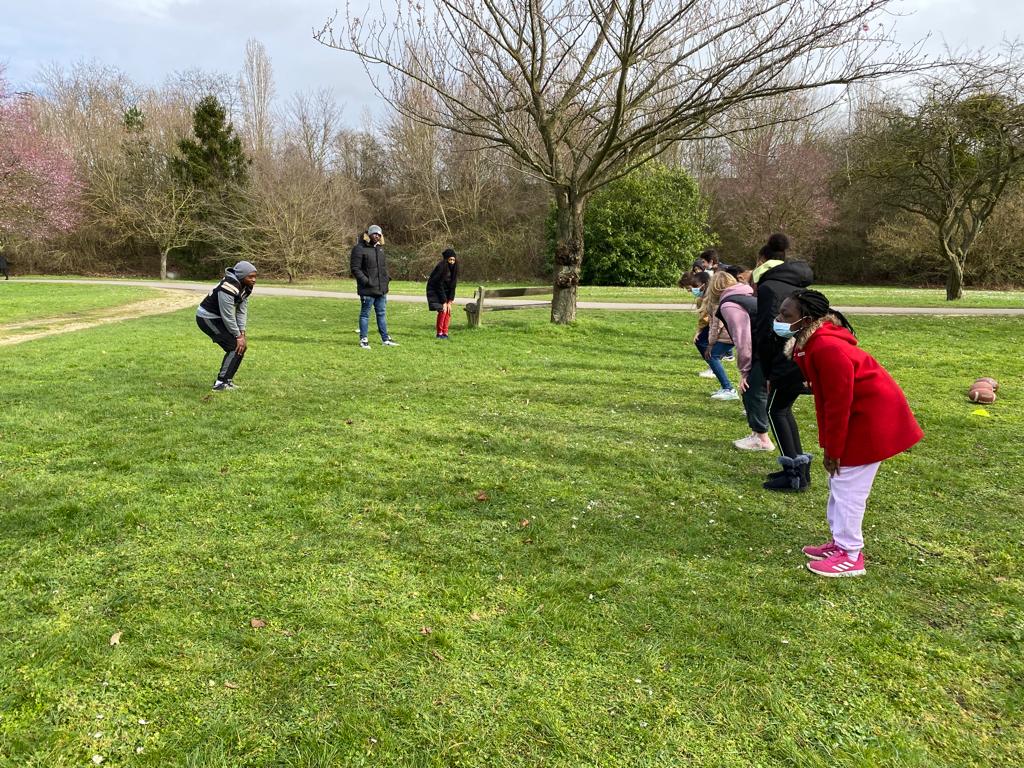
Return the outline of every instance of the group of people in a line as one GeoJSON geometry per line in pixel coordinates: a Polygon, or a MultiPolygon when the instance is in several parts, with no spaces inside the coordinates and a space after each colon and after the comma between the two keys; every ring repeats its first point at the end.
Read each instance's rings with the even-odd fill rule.
{"type": "MultiPolygon", "coordinates": [[[[769,473],[762,486],[769,491],[803,491],[811,484],[811,454],[804,452],[792,407],[800,394],[813,393],[824,466],[829,476],[828,524],[832,535],[826,544],[804,546],[810,571],[828,577],[863,575],[864,567],[862,523],[867,499],[881,462],[915,445],[923,436],[900,387],[876,360],[858,347],[851,323],[820,292],[810,289],[814,275],[808,263],[789,257],[789,238],[779,233],[770,236],[752,268],[722,264],[716,250],[704,251],[679,283],[692,291],[698,302],[698,327],[693,342],[709,367],[703,374],[719,382],[713,400],[742,400],[750,434],[733,442],[738,450],[773,451],[778,447],[780,469],[769,473]],[[739,376],[737,393],[723,363],[734,355],[739,376]]],[[[256,280],[256,266],[240,260],[200,303],[195,318],[200,329],[225,351],[213,388],[217,392],[236,388],[233,379],[246,353],[247,304],[256,280]]],[[[369,350],[369,316],[372,308],[383,346],[399,346],[387,329],[386,308],[390,282],[381,227],[371,224],[352,248],[349,265],[360,299],[359,346],[369,350]]],[[[435,337],[447,340],[458,275],[458,258],[453,249],[445,249],[426,283],[427,307],[436,314],[435,337]]]]}
{"type": "Polygon", "coordinates": [[[775,451],[769,431],[778,445],[780,470],[769,472],[762,486],[769,491],[803,491],[811,484],[811,454],[804,452],[792,407],[800,394],[813,394],[824,466],[829,476],[827,519],[832,536],[826,544],[804,546],[810,571],[828,577],[864,575],[862,522],[869,493],[881,462],[915,445],[923,435],[898,384],[874,358],[859,348],[851,323],[820,292],[810,289],[814,277],[809,263],[788,257],[790,242],[784,234],[775,233],[760,250],[753,267],[721,264],[717,250],[704,251],[679,283],[693,292],[698,304],[698,326],[693,343],[709,367],[699,375],[718,379],[719,389],[710,395],[715,400],[742,400],[750,434],[733,442],[737,450],[775,451]],[[722,363],[734,355],[739,375],[738,394],[722,363]]]}

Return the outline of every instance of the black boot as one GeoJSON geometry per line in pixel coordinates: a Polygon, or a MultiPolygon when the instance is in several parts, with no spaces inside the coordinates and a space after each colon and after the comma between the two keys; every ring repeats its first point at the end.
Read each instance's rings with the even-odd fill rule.
{"type": "Polygon", "coordinates": [[[805,467],[809,466],[809,459],[805,453],[794,457],[778,456],[778,462],[783,468],[781,473],[772,473],[776,475],[762,484],[765,490],[787,492],[797,492],[805,490],[809,483],[805,476],[805,467]]]}

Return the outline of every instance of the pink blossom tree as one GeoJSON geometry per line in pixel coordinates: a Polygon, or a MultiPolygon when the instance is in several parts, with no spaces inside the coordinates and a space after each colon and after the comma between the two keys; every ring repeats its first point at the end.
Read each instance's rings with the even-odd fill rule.
{"type": "Polygon", "coordinates": [[[60,145],[43,134],[37,124],[28,98],[11,94],[0,69],[0,246],[14,240],[35,240],[70,230],[79,217],[77,202],[82,188],[73,161],[60,145]]]}

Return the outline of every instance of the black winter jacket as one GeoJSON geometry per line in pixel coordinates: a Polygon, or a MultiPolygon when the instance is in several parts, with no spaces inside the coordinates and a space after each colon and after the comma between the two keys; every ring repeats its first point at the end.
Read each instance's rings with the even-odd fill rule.
{"type": "Polygon", "coordinates": [[[798,289],[805,288],[813,283],[813,273],[809,264],[799,260],[792,260],[771,268],[761,276],[757,284],[757,312],[752,321],[753,351],[767,378],[774,382],[789,378],[802,377],[797,367],[783,352],[786,340],[774,333],[773,324],[783,301],[798,289]]]}
{"type": "Polygon", "coordinates": [[[381,245],[374,245],[369,238],[368,234],[364,232],[351,251],[350,260],[350,270],[357,283],[357,291],[360,296],[379,297],[388,294],[390,278],[387,268],[385,253],[381,245]]]}
{"type": "Polygon", "coordinates": [[[455,297],[457,282],[457,273],[458,265],[456,264],[454,269],[450,269],[446,259],[442,259],[434,268],[427,281],[426,288],[426,297],[430,311],[440,311],[445,303],[453,301],[455,297]]]}

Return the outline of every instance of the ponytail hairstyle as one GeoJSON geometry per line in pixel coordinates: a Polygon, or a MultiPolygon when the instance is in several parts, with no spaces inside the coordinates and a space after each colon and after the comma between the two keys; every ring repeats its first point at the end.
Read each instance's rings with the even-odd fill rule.
{"type": "Polygon", "coordinates": [[[831,315],[838,319],[841,325],[856,336],[854,329],[845,316],[840,312],[830,306],[828,298],[824,294],[812,289],[798,289],[789,297],[800,306],[801,314],[816,320],[823,318],[827,315],[831,315]]]}

